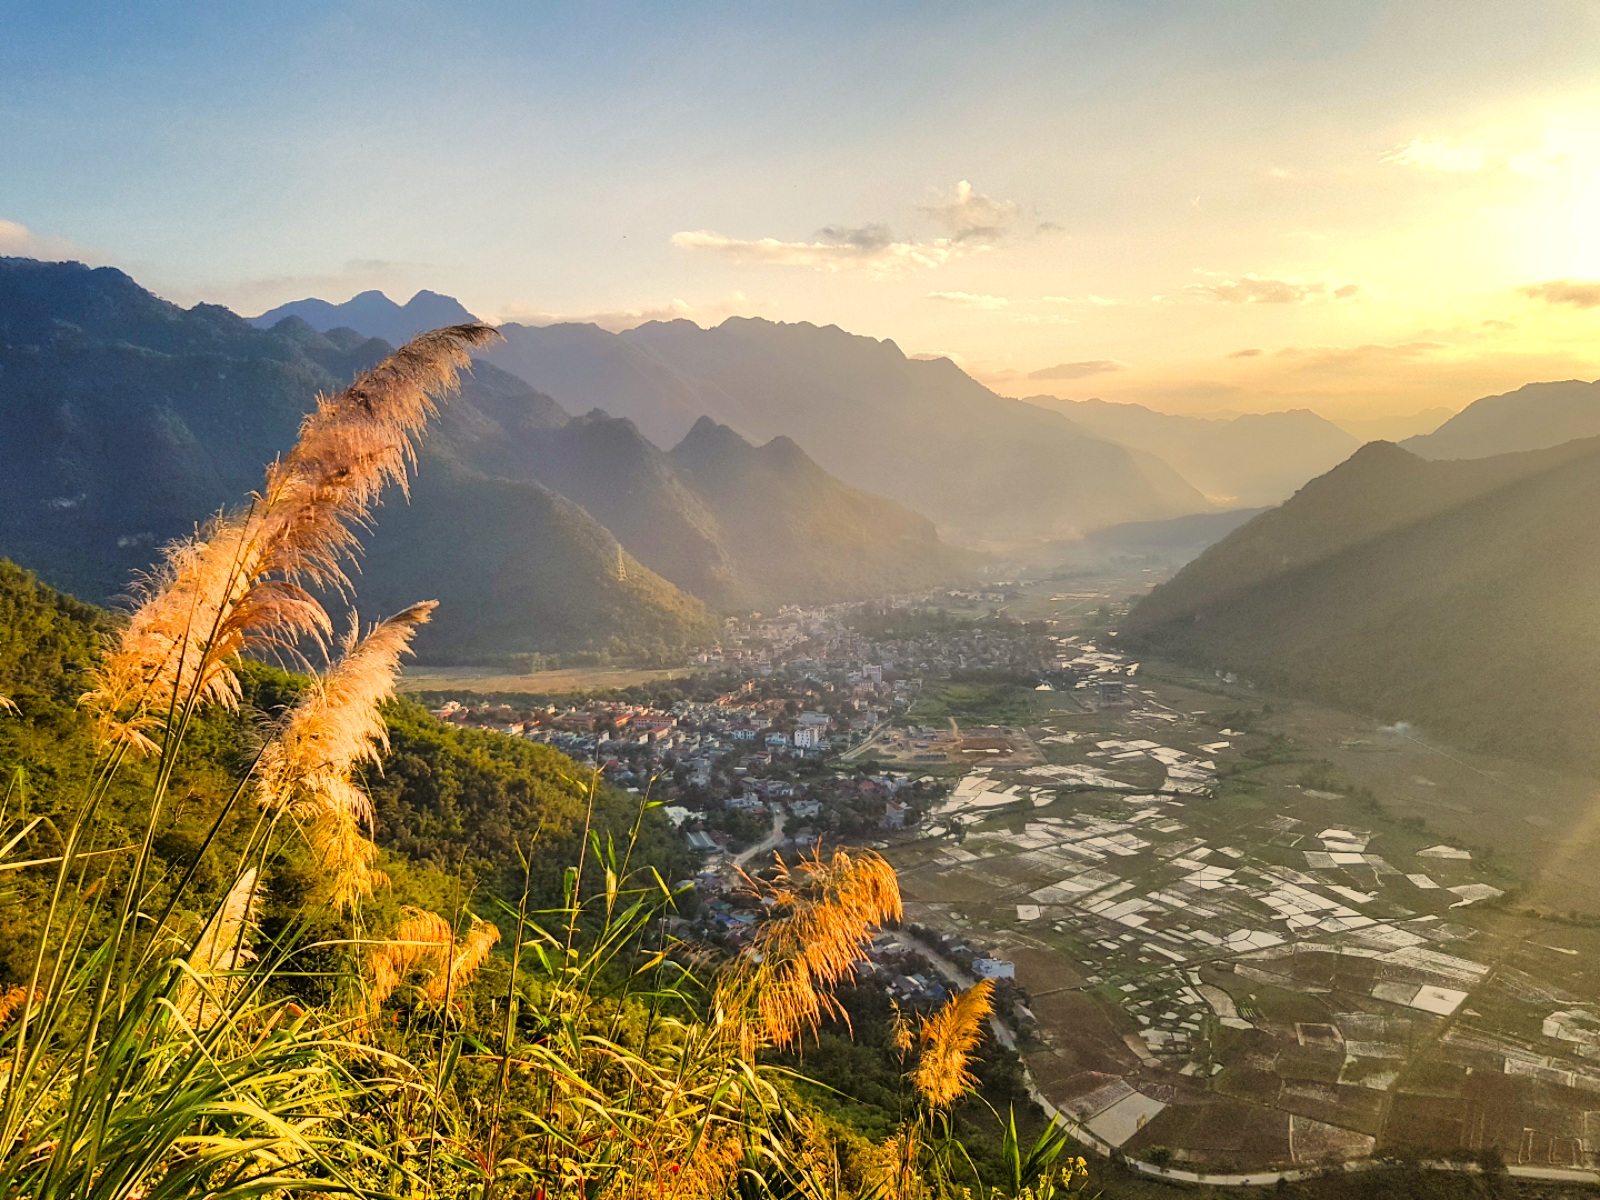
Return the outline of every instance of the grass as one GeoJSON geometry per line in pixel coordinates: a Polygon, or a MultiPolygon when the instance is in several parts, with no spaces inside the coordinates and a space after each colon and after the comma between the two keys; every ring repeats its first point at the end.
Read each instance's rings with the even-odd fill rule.
{"type": "MultiPolygon", "coordinates": [[[[336,584],[382,485],[404,479],[414,438],[486,329],[470,326],[422,336],[320,406],[247,509],[222,515],[166,555],[140,605],[92,667],[89,697],[99,755],[74,811],[60,815],[55,855],[23,859],[46,818],[0,811],[0,875],[21,871],[44,886],[26,982],[6,993],[0,1027],[0,1195],[34,1200],[236,1200],[307,1193],[438,1200],[573,1196],[589,1200],[939,1200],[970,1195],[979,1182],[947,1119],[949,1106],[966,1092],[966,1062],[986,994],[959,996],[904,1047],[899,1125],[877,1145],[840,1135],[763,1056],[813,1035],[877,928],[901,915],[894,870],[872,852],[835,852],[744,883],[750,908],[763,914],[746,949],[717,954],[675,942],[669,931],[680,897],[637,855],[648,798],[625,839],[601,838],[593,826],[599,775],[589,773],[584,834],[555,906],[538,909],[531,884],[541,831],[510,830],[525,867],[521,901],[477,913],[469,895],[387,916],[371,902],[383,889],[360,766],[380,759],[398,659],[432,606],[417,606],[346,642],[283,716],[233,748],[231,790],[207,812],[182,784],[189,738],[205,738],[207,713],[240,705],[245,652],[330,636],[333,624],[307,586],[336,584]],[[156,852],[183,808],[205,830],[176,879],[156,852]],[[143,788],[128,820],[111,819],[105,798],[120,779],[143,788]],[[265,897],[288,897],[267,920],[265,897]]],[[[1083,1180],[1057,1134],[1023,1146],[1008,1126],[1005,1176],[979,1195],[1050,1200],[1083,1180]]]]}

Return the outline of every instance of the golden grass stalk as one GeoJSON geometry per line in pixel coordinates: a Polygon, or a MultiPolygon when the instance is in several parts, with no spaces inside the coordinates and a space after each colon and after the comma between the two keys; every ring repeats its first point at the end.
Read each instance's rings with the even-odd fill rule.
{"type": "Polygon", "coordinates": [[[389,741],[380,705],[392,696],[400,662],[418,628],[429,620],[437,604],[425,601],[381,622],[360,640],[352,627],[342,655],[327,672],[315,678],[261,754],[257,769],[257,800],[271,812],[290,814],[306,822],[308,838],[326,875],[333,902],[343,909],[372,894],[382,875],[374,870],[377,851],[365,834],[373,817],[370,798],[352,774],[363,763],[377,764],[389,741]]]}
{"type": "MultiPolygon", "coordinates": [[[[0,992],[0,1028],[4,1028],[23,1005],[29,994],[28,988],[20,985],[14,985],[0,992]]],[[[40,1003],[46,998],[42,989],[41,989],[34,992],[34,1003],[40,1003]]]]}
{"type": "Polygon", "coordinates": [[[951,998],[935,1015],[924,1022],[920,1034],[921,1049],[917,1065],[911,1074],[911,1081],[918,1094],[933,1108],[949,1106],[975,1086],[977,1081],[970,1071],[970,1061],[982,1037],[982,1025],[992,1010],[993,982],[985,979],[951,998]]]}
{"type": "Polygon", "coordinates": [[[731,1014],[753,1004],[756,1022],[741,1025],[741,1040],[747,1053],[760,1040],[779,1045],[795,1045],[807,1029],[814,1031],[824,1015],[841,1013],[831,989],[853,972],[853,965],[878,927],[903,915],[895,869],[873,851],[837,851],[826,861],[818,854],[790,867],[780,863],[773,883],[746,880],[770,905],[774,916],[758,928],[749,957],[723,990],[718,1007],[731,1014]]]}
{"type": "Polygon", "coordinates": [[[456,943],[453,955],[442,970],[437,971],[423,992],[430,1002],[448,1004],[459,989],[467,985],[478,971],[501,936],[497,925],[474,917],[467,934],[456,943]]]}
{"type": "Polygon", "coordinates": [[[264,488],[242,512],[219,515],[192,536],[170,545],[140,591],[140,603],[99,664],[83,703],[95,714],[100,741],[151,753],[169,708],[181,709],[191,695],[199,702],[238,703],[239,687],[231,665],[251,646],[289,646],[332,633],[327,613],[305,587],[346,584],[340,562],[355,550],[359,534],[386,485],[405,482],[415,455],[415,439],[436,410],[436,400],[455,391],[472,349],[500,336],[486,325],[463,325],[420,335],[334,397],[319,397],[316,409],[303,420],[296,447],[268,469],[264,488]]]}
{"type": "Polygon", "coordinates": [[[9,698],[4,696],[0,696],[0,713],[17,714],[19,710],[16,704],[9,698]]]}
{"type": "Polygon", "coordinates": [[[255,923],[255,912],[260,900],[256,868],[249,868],[241,874],[195,944],[189,958],[190,965],[203,976],[229,972],[256,958],[249,944],[250,933],[255,923]]]}
{"type": "MultiPolygon", "coordinates": [[[[240,874],[222,903],[207,924],[190,953],[188,961],[196,976],[214,992],[227,987],[226,977],[256,959],[256,955],[251,945],[251,937],[256,924],[256,912],[261,899],[257,870],[251,867],[240,874]]],[[[198,1025],[213,1024],[222,1011],[215,1000],[209,997],[202,1000],[195,1015],[198,1025]]],[[[179,993],[178,1008],[188,1013],[194,1002],[198,983],[186,979],[179,993]]]]}
{"type": "Polygon", "coordinates": [[[898,1002],[891,1001],[893,1013],[890,1023],[890,1044],[902,1060],[914,1049],[915,1041],[911,1025],[900,1008],[898,1002]]]}
{"type": "Polygon", "coordinates": [[[430,1003],[447,1005],[461,988],[469,984],[502,936],[496,925],[473,916],[467,932],[458,941],[448,921],[432,912],[408,906],[402,910],[406,914],[390,940],[375,947],[370,953],[368,969],[371,982],[368,999],[373,1012],[380,1008],[414,970],[429,969],[432,973],[422,989],[423,997],[430,1003]]]}
{"type": "Polygon", "coordinates": [[[454,935],[448,922],[436,914],[416,907],[407,906],[401,909],[405,916],[389,941],[373,948],[369,956],[368,968],[371,979],[368,1001],[374,1011],[390,998],[408,974],[430,958],[437,960],[454,944],[454,935]]]}

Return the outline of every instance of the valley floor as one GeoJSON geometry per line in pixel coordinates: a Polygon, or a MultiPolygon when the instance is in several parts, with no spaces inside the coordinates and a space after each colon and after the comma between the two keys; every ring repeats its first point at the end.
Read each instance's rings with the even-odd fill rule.
{"type": "Polygon", "coordinates": [[[1065,693],[1018,691],[1006,715],[1046,757],[969,758],[955,790],[918,834],[891,847],[912,919],[1012,964],[1037,1026],[1023,1031],[1025,1060],[1045,1099],[1081,1123],[1087,1139],[1136,1159],[1214,1173],[1307,1169],[1399,1153],[1472,1156],[1495,1152],[1529,1174],[1600,1168],[1600,902],[1586,878],[1600,846],[1596,782],[1514,761],[1461,753],[1418,732],[1295,702],[1164,664],[1131,664],[1104,627],[1086,628],[1082,595],[1043,588],[1027,603],[1030,618],[1059,608],[1059,652],[1088,683],[1065,693]],[[1127,703],[1098,703],[1100,678],[1121,683],[1127,703]]]}

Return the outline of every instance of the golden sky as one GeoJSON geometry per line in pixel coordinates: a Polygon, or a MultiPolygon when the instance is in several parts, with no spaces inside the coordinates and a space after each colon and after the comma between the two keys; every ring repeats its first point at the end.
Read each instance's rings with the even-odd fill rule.
{"type": "Polygon", "coordinates": [[[0,51],[0,118],[8,153],[0,181],[0,252],[114,263],[177,302],[220,301],[248,315],[309,294],[337,301],[371,287],[403,300],[420,287],[449,293],[490,319],[594,320],[613,328],[665,316],[712,324],[734,313],[827,324],[896,341],[908,354],[944,354],[1007,395],[1100,396],[1189,413],[1307,406],[1344,419],[1449,407],[1536,380],[1600,375],[1600,6],[1591,0],[1342,0],[1336,4],[1133,0],[801,6],[441,4],[410,0],[390,8],[296,1],[257,9],[83,14],[42,4],[11,23],[0,51]]]}

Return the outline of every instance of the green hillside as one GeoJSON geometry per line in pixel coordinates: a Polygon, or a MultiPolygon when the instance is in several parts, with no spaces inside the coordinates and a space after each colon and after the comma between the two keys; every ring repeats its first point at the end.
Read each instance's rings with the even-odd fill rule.
{"type": "Polygon", "coordinates": [[[1471,461],[1426,462],[1390,444],[1376,443],[1216,545],[1135,606],[1122,635],[1141,650],[1235,672],[1269,687],[1298,693],[1392,721],[1409,721],[1473,747],[1600,769],[1600,728],[1591,717],[1600,696],[1600,495],[1600,440],[1590,439],[1546,450],[1471,461]]]}
{"type": "Polygon", "coordinates": [[[419,660],[452,663],[495,662],[517,655],[586,651],[653,661],[678,661],[689,647],[714,640],[717,629],[702,603],[665,581],[622,550],[615,537],[579,506],[531,480],[510,480],[466,472],[440,454],[426,454],[409,502],[390,502],[370,538],[362,566],[361,597],[363,612],[392,612],[423,598],[442,601],[438,619],[422,631],[416,642],[419,660]]]}

